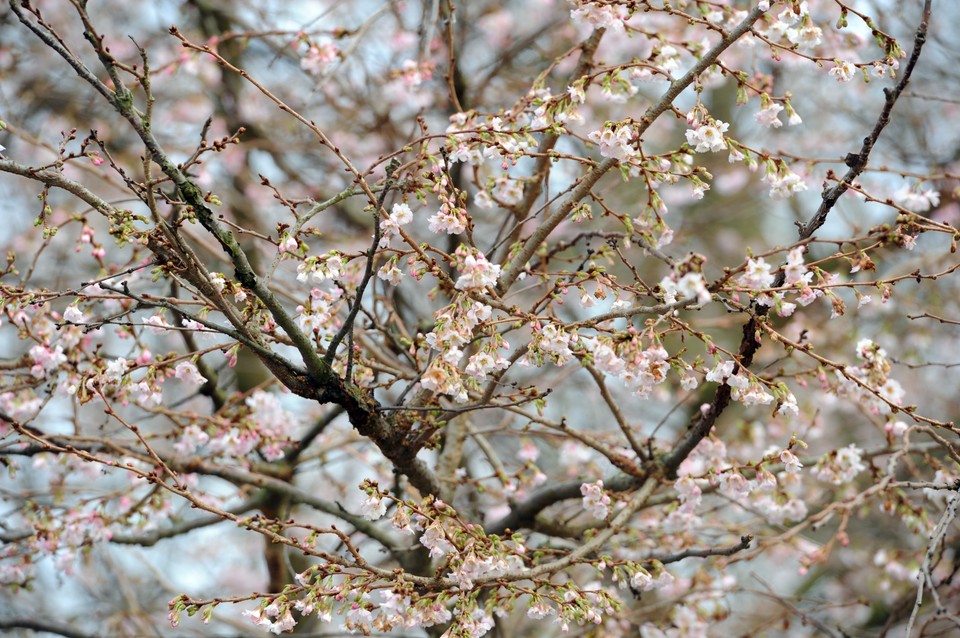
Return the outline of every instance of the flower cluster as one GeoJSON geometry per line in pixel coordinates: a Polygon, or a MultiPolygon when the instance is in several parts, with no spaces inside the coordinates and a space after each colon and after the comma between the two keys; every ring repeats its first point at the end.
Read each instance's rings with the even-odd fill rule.
{"type": "Polygon", "coordinates": [[[455,284],[455,289],[468,291],[475,290],[481,290],[487,287],[496,285],[501,269],[500,265],[489,262],[479,250],[462,245],[456,250],[457,264],[461,274],[455,284]]]}
{"type": "Polygon", "coordinates": [[[576,334],[571,335],[560,325],[549,323],[533,333],[528,351],[521,362],[525,365],[533,364],[539,367],[548,361],[558,366],[562,366],[571,360],[573,353],[571,346],[579,340],[576,334]]]}
{"type": "Polygon", "coordinates": [[[696,152],[717,152],[727,149],[727,143],[724,137],[724,133],[728,130],[729,124],[723,122],[718,120],[709,120],[706,122],[695,123],[693,128],[688,129],[685,133],[687,143],[692,146],[696,152]]]}
{"type": "Polygon", "coordinates": [[[624,160],[629,160],[639,156],[636,144],[636,134],[632,125],[616,124],[618,125],[607,125],[601,129],[590,133],[587,138],[599,145],[601,156],[624,160]]]}
{"type": "Polygon", "coordinates": [[[924,213],[932,208],[936,208],[940,203],[940,195],[938,191],[921,188],[920,184],[905,185],[893,194],[893,199],[895,203],[909,211],[917,213],[924,213]]]}
{"type": "Polygon", "coordinates": [[[324,256],[316,257],[310,256],[297,265],[297,280],[301,282],[311,281],[318,284],[328,280],[336,279],[342,276],[345,271],[345,264],[342,255],[337,251],[332,251],[324,256]]]}
{"type": "Polygon", "coordinates": [[[842,485],[851,481],[855,476],[866,468],[862,460],[862,452],[856,445],[852,444],[825,455],[818,463],[814,469],[815,475],[822,480],[837,485],[842,485]]]}
{"type": "Polygon", "coordinates": [[[460,205],[456,189],[450,186],[447,174],[436,167],[434,173],[437,177],[434,186],[434,192],[438,194],[441,203],[438,212],[428,219],[430,230],[435,233],[460,234],[464,232],[468,225],[468,214],[460,205]]]}
{"type": "Polygon", "coordinates": [[[671,304],[683,299],[695,299],[699,305],[710,302],[711,296],[703,274],[698,272],[689,272],[677,278],[675,274],[664,278],[659,282],[664,295],[664,301],[671,304]]]}
{"type": "Polygon", "coordinates": [[[807,190],[807,187],[801,176],[791,171],[784,163],[775,163],[771,162],[767,164],[767,169],[762,179],[764,182],[768,183],[770,187],[769,196],[774,199],[785,199],[791,197],[793,194],[807,190]]]}
{"type": "Polygon", "coordinates": [[[339,320],[336,316],[337,306],[342,300],[342,291],[339,287],[330,292],[318,288],[312,288],[306,304],[297,307],[298,314],[296,321],[301,330],[309,334],[315,334],[321,337],[333,335],[339,327],[339,320]]]}
{"type": "MultiPolygon", "coordinates": [[[[452,396],[459,402],[466,401],[467,395],[460,372],[456,366],[464,355],[462,347],[472,340],[481,327],[493,315],[490,307],[462,295],[451,304],[436,313],[436,323],[434,329],[422,338],[425,344],[440,354],[430,363],[421,380],[423,388],[452,396]]],[[[507,367],[508,362],[496,352],[500,349],[508,349],[510,345],[498,335],[494,335],[489,342],[480,346],[477,352],[471,355],[465,372],[471,377],[478,378],[493,371],[507,367]]]]}
{"type": "Polygon", "coordinates": [[[886,351],[870,339],[863,339],[858,342],[856,349],[858,357],[865,362],[859,366],[849,366],[837,371],[837,394],[851,399],[861,404],[874,414],[891,414],[891,404],[900,406],[906,393],[900,383],[889,376],[891,368],[886,351]]]}
{"type": "Polygon", "coordinates": [[[603,485],[603,481],[600,480],[594,483],[586,483],[582,484],[580,489],[583,499],[582,499],[584,510],[593,517],[601,520],[605,519],[609,513],[611,500],[604,490],[603,485]]]}
{"type": "Polygon", "coordinates": [[[313,76],[322,77],[335,63],[339,56],[339,52],[336,46],[330,42],[325,42],[318,44],[310,44],[300,63],[301,68],[313,76]]]}
{"type": "Polygon", "coordinates": [[[393,238],[399,234],[401,227],[411,222],[414,217],[408,203],[400,203],[394,204],[390,213],[380,223],[381,238],[379,244],[380,248],[388,246],[393,238]]]}
{"type": "Polygon", "coordinates": [[[608,29],[615,31],[624,31],[624,23],[629,17],[627,7],[617,4],[611,4],[596,2],[589,0],[576,0],[577,6],[571,10],[571,16],[574,22],[586,24],[593,29],[608,29]]]}

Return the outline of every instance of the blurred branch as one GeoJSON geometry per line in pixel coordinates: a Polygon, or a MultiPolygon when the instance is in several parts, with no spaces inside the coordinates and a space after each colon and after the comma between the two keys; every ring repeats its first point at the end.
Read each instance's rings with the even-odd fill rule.
{"type": "Polygon", "coordinates": [[[38,632],[43,632],[56,634],[68,638],[101,638],[101,634],[97,633],[88,633],[80,631],[69,625],[47,620],[43,620],[35,618],[4,618],[0,617],[0,629],[26,629],[38,632]]]}

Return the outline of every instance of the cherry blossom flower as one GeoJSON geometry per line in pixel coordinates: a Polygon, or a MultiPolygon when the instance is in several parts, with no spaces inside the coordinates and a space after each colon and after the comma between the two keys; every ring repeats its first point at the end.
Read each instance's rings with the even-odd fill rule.
{"type": "Polygon", "coordinates": [[[329,279],[336,279],[340,277],[344,274],[344,264],[342,255],[337,251],[332,251],[326,255],[319,257],[309,257],[298,265],[297,270],[297,280],[301,282],[306,282],[309,280],[319,284],[329,279]]]}
{"type": "Polygon", "coordinates": [[[59,366],[67,361],[62,345],[57,345],[52,347],[41,345],[36,345],[30,348],[29,353],[35,364],[31,367],[31,375],[38,379],[46,377],[49,373],[55,371],[59,366]]]}
{"type": "Polygon", "coordinates": [[[400,285],[404,276],[404,272],[399,267],[397,258],[392,258],[381,266],[377,273],[378,278],[385,281],[391,285],[396,286],[400,285]]]}
{"type": "Polygon", "coordinates": [[[145,408],[156,407],[163,403],[163,395],[162,391],[158,385],[150,383],[146,381],[142,381],[131,387],[131,392],[136,394],[136,402],[145,408]]]}
{"type": "Polygon", "coordinates": [[[785,448],[779,455],[779,459],[785,466],[785,470],[789,473],[799,473],[803,466],[798,457],[791,451],[785,448]]]}
{"type": "Polygon", "coordinates": [[[387,500],[381,497],[374,492],[369,495],[366,500],[362,503],[361,508],[360,515],[369,520],[377,520],[385,514],[387,509],[387,500]]]}
{"type": "Polygon", "coordinates": [[[806,15],[800,27],[787,29],[786,34],[790,42],[798,46],[803,50],[812,50],[822,43],[822,29],[812,23],[808,15],[806,15]]]}
{"type": "Polygon", "coordinates": [[[124,357],[118,357],[108,363],[102,374],[104,381],[108,383],[119,383],[126,372],[130,363],[124,357]]]}
{"type": "Polygon", "coordinates": [[[568,87],[567,93],[573,103],[578,104],[583,104],[586,100],[584,85],[581,81],[568,87]]]}
{"type": "Polygon", "coordinates": [[[191,424],[184,428],[178,440],[174,445],[174,449],[181,454],[192,454],[209,442],[210,438],[208,434],[195,424],[191,424]]]}
{"type": "Polygon", "coordinates": [[[841,485],[850,481],[860,472],[867,468],[862,461],[862,452],[854,443],[832,453],[825,455],[819,462],[814,470],[814,474],[821,480],[837,485],[841,485]]]}
{"type": "Polygon", "coordinates": [[[681,299],[696,299],[698,304],[704,304],[711,301],[711,295],[707,287],[703,274],[698,272],[690,272],[685,274],[676,281],[671,277],[664,277],[659,283],[664,292],[664,302],[669,303],[674,303],[681,299]]]}
{"type": "Polygon", "coordinates": [[[805,502],[797,498],[790,498],[786,499],[770,495],[764,495],[754,501],[754,506],[767,517],[770,522],[776,525],[781,525],[789,521],[799,521],[807,517],[808,509],[805,502]]]}
{"type": "Polygon", "coordinates": [[[813,273],[808,273],[803,256],[805,250],[805,246],[797,246],[789,251],[784,269],[785,279],[785,283],[790,285],[797,284],[801,282],[808,283],[812,279],[813,273]]]}
{"type": "Polygon", "coordinates": [[[685,133],[688,144],[694,146],[697,152],[704,152],[708,151],[715,152],[727,149],[727,144],[723,134],[728,130],[729,124],[716,120],[709,124],[701,124],[695,128],[689,129],[685,133]]]}
{"type": "Polygon", "coordinates": [[[398,234],[401,227],[411,222],[413,218],[412,212],[408,204],[404,203],[398,203],[393,205],[392,209],[386,218],[381,220],[380,225],[381,237],[379,247],[384,247],[388,246],[392,238],[398,234]]]}
{"type": "Polygon", "coordinates": [[[786,396],[782,397],[780,405],[776,413],[778,415],[788,415],[795,416],[799,414],[799,408],[796,397],[791,393],[788,392],[786,396]]]}
{"type": "Polygon", "coordinates": [[[210,283],[217,291],[222,292],[226,289],[226,280],[223,274],[218,272],[212,272],[210,278],[210,283]]]}
{"type": "Polygon", "coordinates": [[[583,508],[593,517],[601,520],[606,518],[609,513],[611,500],[605,492],[603,488],[603,481],[600,480],[594,483],[586,483],[582,484],[580,490],[583,497],[583,508]]]}
{"type": "Polygon", "coordinates": [[[556,612],[554,608],[541,597],[535,597],[531,601],[526,613],[529,618],[537,620],[545,617],[554,615],[556,612]]]}
{"type": "Polygon", "coordinates": [[[430,550],[429,554],[431,558],[441,557],[455,550],[454,545],[448,541],[439,522],[434,522],[426,528],[420,538],[420,543],[430,550]]]}
{"type": "Polygon", "coordinates": [[[506,369],[509,365],[509,361],[500,355],[484,350],[483,350],[471,356],[465,370],[466,374],[477,379],[481,379],[493,371],[506,369]]]}
{"type": "Polygon", "coordinates": [[[467,221],[463,212],[458,208],[451,208],[444,204],[438,212],[429,219],[429,227],[432,232],[438,233],[459,234],[465,232],[467,225],[467,221]]]}
{"type": "Polygon", "coordinates": [[[594,29],[609,29],[615,32],[623,32],[625,27],[624,22],[628,18],[626,7],[614,4],[606,4],[590,1],[576,0],[578,6],[571,10],[571,17],[576,22],[587,24],[594,29]]]}
{"type": "Polygon", "coordinates": [[[857,74],[857,67],[847,61],[835,60],[835,66],[827,72],[838,81],[841,82],[849,82],[857,74]]]}
{"type": "Polygon", "coordinates": [[[774,283],[775,277],[771,272],[771,266],[761,257],[748,259],[746,270],[737,280],[739,284],[747,288],[755,290],[763,289],[771,287],[774,283]]]}
{"type": "Polygon", "coordinates": [[[790,197],[795,193],[807,190],[807,186],[800,176],[788,170],[782,172],[765,175],[762,179],[770,185],[769,196],[774,199],[784,199],[790,197]]]}
{"type": "Polygon", "coordinates": [[[778,128],[782,126],[782,123],[779,119],[778,114],[785,108],[776,102],[768,102],[763,108],[754,115],[755,120],[764,127],[771,128],[778,128]]]}
{"type": "Polygon", "coordinates": [[[320,44],[310,45],[306,53],[299,63],[302,69],[315,76],[323,76],[335,62],[338,58],[339,52],[336,46],[328,41],[320,44]]]}
{"type": "Polygon", "coordinates": [[[63,314],[63,318],[64,322],[76,324],[83,324],[86,320],[84,313],[75,305],[71,305],[66,308],[63,314]]]}
{"type": "Polygon", "coordinates": [[[194,363],[190,361],[182,361],[176,365],[174,372],[174,376],[179,379],[190,385],[197,386],[204,384],[207,380],[202,376],[194,363]]]}
{"type": "Polygon", "coordinates": [[[147,318],[144,322],[145,325],[150,326],[150,331],[154,334],[161,334],[172,328],[171,324],[168,323],[162,314],[158,313],[147,318]]]}
{"type": "Polygon", "coordinates": [[[420,63],[409,58],[402,63],[398,74],[406,88],[414,88],[431,79],[434,69],[434,63],[430,60],[425,60],[420,63]]]}
{"type": "Polygon", "coordinates": [[[360,632],[368,636],[372,628],[373,618],[373,613],[366,605],[355,602],[351,604],[346,616],[346,620],[345,624],[348,630],[352,633],[360,632]]]}
{"type": "Polygon", "coordinates": [[[461,274],[455,284],[455,288],[459,290],[476,290],[496,285],[502,266],[489,262],[480,251],[474,251],[464,256],[459,268],[461,274]]]}
{"type": "Polygon", "coordinates": [[[940,195],[938,191],[933,190],[923,189],[918,184],[913,186],[906,185],[893,194],[893,198],[896,203],[907,210],[917,213],[922,213],[939,206],[940,200],[940,195]]]}
{"type": "Polygon", "coordinates": [[[748,381],[740,375],[728,378],[727,383],[733,387],[732,398],[740,402],[746,406],[759,405],[766,405],[774,402],[774,396],[770,393],[766,391],[765,387],[754,379],[748,381]]]}
{"type": "Polygon", "coordinates": [[[574,337],[567,333],[563,328],[551,323],[546,325],[540,330],[535,332],[531,344],[531,349],[523,360],[528,361],[533,360],[536,365],[541,365],[544,356],[558,366],[562,366],[572,358],[573,353],[569,345],[574,342],[574,337]]]}
{"type": "Polygon", "coordinates": [[[278,252],[283,253],[294,252],[298,249],[299,245],[295,237],[286,233],[278,245],[278,252]]]}
{"type": "Polygon", "coordinates": [[[707,382],[721,383],[725,382],[733,373],[735,363],[732,361],[718,361],[715,367],[706,374],[705,378],[707,382]]]}
{"type": "Polygon", "coordinates": [[[631,126],[617,126],[612,128],[608,127],[590,133],[587,138],[599,145],[601,156],[622,160],[627,160],[637,155],[637,151],[634,145],[634,133],[631,126]]]}
{"type": "Polygon", "coordinates": [[[719,487],[720,491],[727,496],[735,500],[742,500],[750,494],[752,487],[750,483],[743,475],[736,471],[722,472],[718,477],[719,487]]]}
{"type": "Polygon", "coordinates": [[[787,109],[788,121],[788,125],[793,126],[801,124],[803,121],[801,117],[788,101],[786,108],[787,109]]]}
{"type": "Polygon", "coordinates": [[[515,205],[522,202],[524,193],[523,184],[520,180],[513,179],[506,175],[502,175],[495,179],[493,188],[494,194],[498,200],[508,205],[515,205]]]}

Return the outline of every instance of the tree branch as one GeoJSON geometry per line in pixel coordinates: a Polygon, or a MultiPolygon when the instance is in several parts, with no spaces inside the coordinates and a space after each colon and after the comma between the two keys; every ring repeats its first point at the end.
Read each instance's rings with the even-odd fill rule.
{"type": "MultiPolygon", "coordinates": [[[[587,195],[595,184],[611,169],[620,164],[616,158],[606,158],[598,165],[582,176],[565,201],[551,214],[537,228],[524,244],[519,254],[513,259],[502,273],[496,287],[496,292],[501,296],[506,294],[543,242],[563,220],[567,218],[577,203],[587,195]]],[[[715,63],[721,54],[747,32],[765,11],[757,5],[744,19],[740,24],[724,36],[718,44],[711,49],[682,77],[673,81],[657,103],[651,106],[639,121],[637,134],[641,137],[659,116],[669,109],[675,99],[702,73],[715,63]]]]}

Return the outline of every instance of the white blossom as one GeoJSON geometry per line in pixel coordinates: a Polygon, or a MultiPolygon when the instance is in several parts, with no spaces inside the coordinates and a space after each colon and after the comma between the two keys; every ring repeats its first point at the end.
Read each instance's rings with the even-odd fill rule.
{"type": "Polygon", "coordinates": [[[704,152],[708,151],[715,152],[723,150],[727,148],[726,141],[723,134],[727,131],[729,125],[721,121],[717,120],[709,124],[702,124],[696,128],[688,129],[685,134],[688,144],[694,146],[697,152],[704,152]]]}
{"type": "Polygon", "coordinates": [[[855,75],[857,71],[856,66],[846,61],[835,60],[835,65],[828,73],[840,82],[849,82],[855,75]]]}
{"type": "Polygon", "coordinates": [[[604,519],[609,513],[610,498],[605,492],[603,488],[603,481],[600,480],[595,483],[585,483],[581,485],[581,493],[583,496],[583,507],[589,514],[598,519],[604,519]]]}

